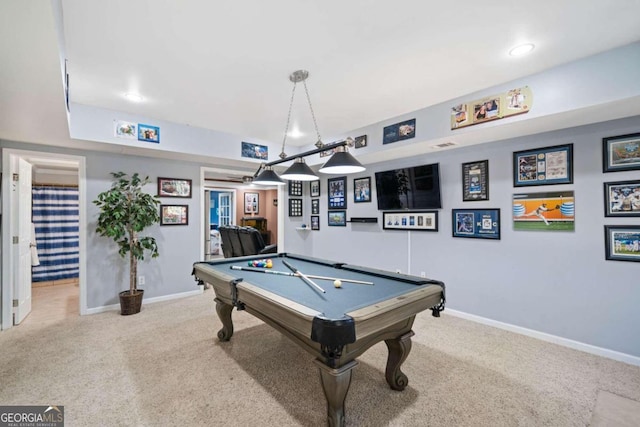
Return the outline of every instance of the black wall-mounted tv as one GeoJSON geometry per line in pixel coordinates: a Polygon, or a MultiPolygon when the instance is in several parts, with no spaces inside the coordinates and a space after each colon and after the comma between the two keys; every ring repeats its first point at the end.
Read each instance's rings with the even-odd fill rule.
{"type": "Polygon", "coordinates": [[[439,170],[439,164],[425,165],[379,172],[375,172],[378,210],[419,209],[441,209],[441,200],[439,170]]]}

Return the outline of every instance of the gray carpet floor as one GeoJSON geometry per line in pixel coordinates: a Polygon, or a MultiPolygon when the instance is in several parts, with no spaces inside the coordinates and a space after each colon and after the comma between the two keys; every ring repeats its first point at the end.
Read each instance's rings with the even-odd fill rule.
{"type": "MultiPolygon", "coordinates": [[[[202,295],[144,306],[142,312],[133,316],[121,316],[116,312],[70,318],[54,324],[25,324],[0,333],[0,405],[65,405],[66,426],[322,426],[326,424],[325,400],[313,358],[266,324],[244,312],[234,312],[235,335],[230,342],[222,343],[215,337],[220,325],[213,304],[214,293],[208,289],[202,295]]],[[[588,426],[594,420],[598,397],[601,393],[635,404],[640,402],[640,368],[446,315],[438,319],[425,312],[416,317],[412,350],[403,367],[410,383],[403,392],[392,391],[385,382],[386,345],[380,342],[359,358],[346,403],[347,426],[588,426]]],[[[607,406],[606,400],[597,404],[607,406]]]]}

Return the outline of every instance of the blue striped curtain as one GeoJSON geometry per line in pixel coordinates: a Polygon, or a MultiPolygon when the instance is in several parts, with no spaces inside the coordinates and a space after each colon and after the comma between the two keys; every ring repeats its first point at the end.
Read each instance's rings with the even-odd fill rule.
{"type": "Polygon", "coordinates": [[[79,277],[79,215],[78,188],[42,186],[36,185],[32,186],[32,221],[35,227],[37,249],[40,265],[32,267],[32,281],[36,282],[75,278],[79,277]]]}

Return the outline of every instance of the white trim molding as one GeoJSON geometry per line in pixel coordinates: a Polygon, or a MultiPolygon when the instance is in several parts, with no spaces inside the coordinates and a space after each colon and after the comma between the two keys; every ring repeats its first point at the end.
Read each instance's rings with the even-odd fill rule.
{"type": "MultiPolygon", "coordinates": [[[[191,291],[181,293],[166,295],[151,298],[147,298],[143,299],[143,306],[149,304],[166,301],[189,297],[197,295],[204,293],[201,285],[199,290],[191,291]]],[[[96,307],[87,309],[86,314],[96,314],[120,309],[120,304],[112,304],[112,305],[96,307]]]]}
{"type": "Polygon", "coordinates": [[[561,337],[529,329],[509,324],[467,313],[447,308],[444,313],[467,320],[509,331],[559,345],[588,353],[626,363],[635,366],[640,366],[640,357],[603,348],[561,337]]]}

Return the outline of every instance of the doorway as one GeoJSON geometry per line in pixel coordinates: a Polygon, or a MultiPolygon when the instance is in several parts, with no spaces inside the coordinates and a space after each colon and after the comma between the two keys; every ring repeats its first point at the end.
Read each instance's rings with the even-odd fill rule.
{"type": "MultiPolygon", "coordinates": [[[[86,314],[86,188],[86,161],[84,157],[51,153],[9,149],[2,149],[3,168],[2,185],[2,289],[0,301],[1,329],[8,329],[23,322],[38,322],[60,318],[60,313],[67,315],[86,314]],[[37,182],[43,180],[68,186],[70,180],[77,188],[77,256],[77,284],[59,283],[55,286],[46,286],[50,289],[33,291],[31,279],[31,264],[33,260],[33,252],[27,266],[20,262],[19,248],[13,243],[16,239],[20,240],[25,231],[16,225],[19,218],[27,218],[30,224],[32,220],[31,202],[26,209],[21,201],[25,197],[15,189],[27,176],[37,182]],[[16,172],[19,164],[28,164],[28,171],[22,170],[23,176],[16,172]],[[16,303],[23,308],[22,312],[17,314],[13,307],[16,303]]],[[[30,240],[33,229],[30,225],[28,236],[30,240]]]]}

